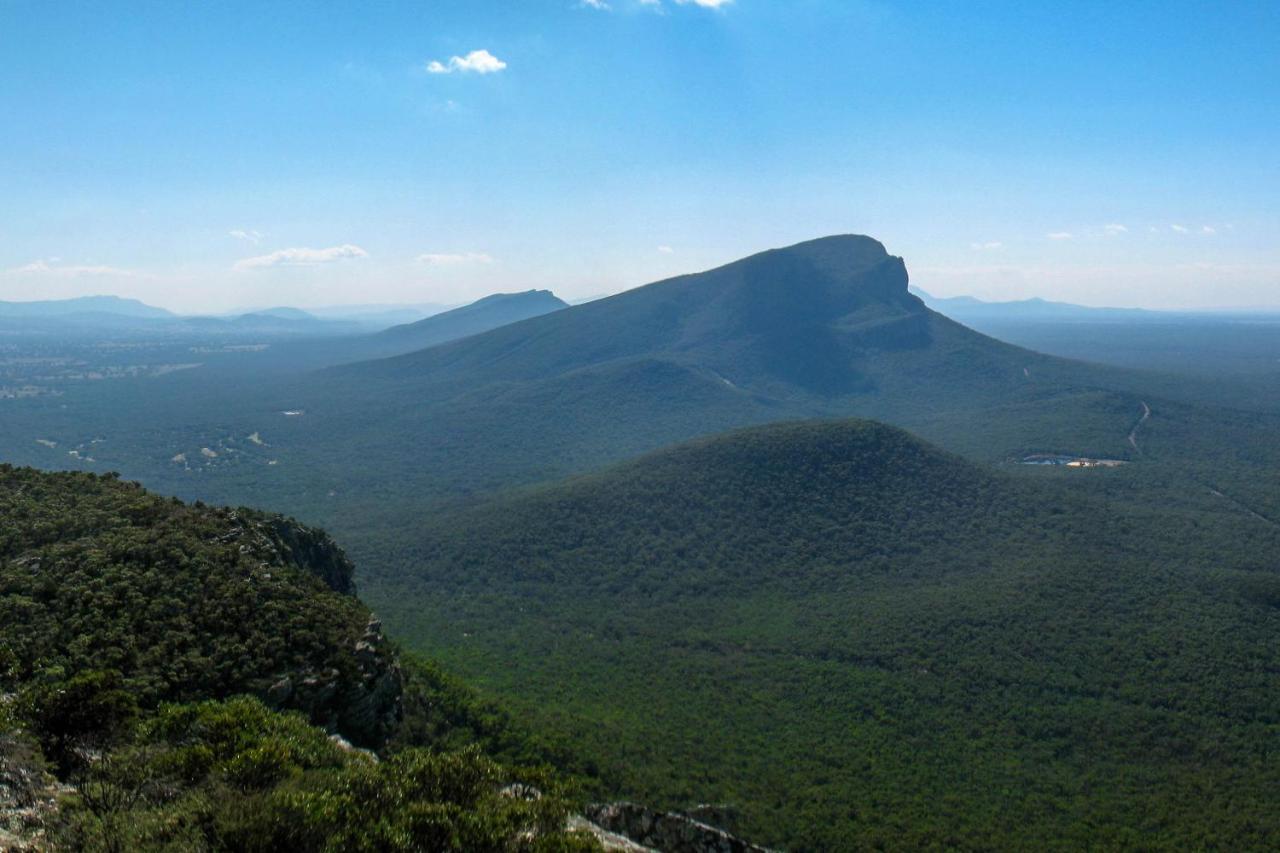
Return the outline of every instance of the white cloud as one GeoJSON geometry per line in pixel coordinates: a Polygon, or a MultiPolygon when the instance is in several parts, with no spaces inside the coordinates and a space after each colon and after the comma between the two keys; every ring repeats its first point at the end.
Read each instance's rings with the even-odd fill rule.
{"type": "Polygon", "coordinates": [[[101,265],[62,265],[58,263],[60,258],[39,259],[24,265],[6,270],[9,274],[38,275],[68,278],[94,276],[141,277],[142,274],[137,271],[101,265]]]}
{"type": "Polygon", "coordinates": [[[1212,235],[1217,233],[1214,227],[1207,225],[1203,225],[1200,233],[1207,235],[1212,235]]]}
{"type": "Polygon", "coordinates": [[[1127,233],[1129,229],[1125,225],[1116,223],[1104,225],[1104,231],[1109,235],[1117,235],[1127,233]]]}
{"type": "Polygon", "coordinates": [[[671,246],[667,245],[660,245],[657,247],[657,251],[662,254],[674,254],[675,250],[671,246]]]}
{"type": "Polygon", "coordinates": [[[1071,232],[1061,231],[1056,232],[1051,232],[1046,235],[1047,239],[1058,241],[1069,240],[1073,238],[1073,234],[1071,232]]]}
{"type": "Polygon", "coordinates": [[[229,236],[252,243],[256,245],[260,242],[264,235],[260,231],[249,229],[234,229],[228,232],[229,236]]]}
{"type": "Polygon", "coordinates": [[[998,241],[990,241],[986,242],[976,242],[970,244],[971,249],[979,251],[988,251],[1001,249],[1003,246],[1002,242],[998,241]]]}
{"type": "Polygon", "coordinates": [[[346,259],[367,257],[368,253],[357,245],[344,244],[339,246],[317,249],[303,247],[282,249],[265,255],[246,258],[237,262],[233,268],[239,270],[261,269],[282,266],[309,266],[330,263],[346,259]]]}
{"type": "Polygon", "coordinates": [[[610,10],[610,5],[604,0],[581,0],[579,6],[582,8],[588,8],[600,10],[610,10]]]}
{"type": "Polygon", "coordinates": [[[1177,224],[1172,224],[1170,227],[1172,230],[1178,233],[1188,233],[1189,229],[1183,225],[1177,224]]]}
{"type": "Polygon", "coordinates": [[[447,63],[432,59],[425,68],[430,74],[449,74],[455,72],[486,74],[499,72],[507,68],[507,63],[497,58],[487,50],[481,49],[472,51],[463,56],[452,56],[447,63]]]}
{"type": "Polygon", "coordinates": [[[433,266],[456,266],[470,264],[490,264],[496,262],[493,257],[485,253],[469,252],[465,253],[426,253],[418,256],[416,260],[421,263],[433,266]]]}

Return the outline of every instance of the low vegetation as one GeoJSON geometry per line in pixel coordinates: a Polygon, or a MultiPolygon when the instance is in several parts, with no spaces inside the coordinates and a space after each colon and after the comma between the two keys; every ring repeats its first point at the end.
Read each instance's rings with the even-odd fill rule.
{"type": "Polygon", "coordinates": [[[394,662],[390,648],[373,651],[382,661],[369,662],[369,613],[351,593],[350,563],[324,534],[276,516],[179,503],[110,477],[39,472],[0,466],[0,695],[0,752],[14,779],[39,779],[47,768],[70,786],[40,829],[45,840],[71,850],[588,850],[595,842],[564,829],[575,795],[544,763],[552,750],[515,727],[510,717],[425,662],[394,662]],[[354,747],[314,724],[322,719],[354,739],[367,729],[343,730],[351,688],[376,663],[403,680],[404,717],[382,748],[385,758],[354,747]],[[332,698],[291,712],[273,685],[285,676],[319,672],[332,681],[332,698]]]}

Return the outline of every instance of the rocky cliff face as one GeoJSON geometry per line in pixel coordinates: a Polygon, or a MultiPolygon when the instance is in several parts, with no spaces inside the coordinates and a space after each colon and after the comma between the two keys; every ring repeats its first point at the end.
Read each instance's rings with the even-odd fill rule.
{"type": "Polygon", "coordinates": [[[372,617],[363,635],[353,646],[355,671],[345,676],[337,669],[306,671],[284,675],[267,690],[264,699],[272,708],[301,711],[314,723],[358,746],[375,750],[383,746],[399,725],[402,715],[403,673],[383,634],[380,621],[372,617]]]}
{"type": "Polygon", "coordinates": [[[245,509],[224,509],[230,528],[226,538],[240,540],[241,551],[250,551],[271,565],[296,567],[319,578],[332,590],[347,595],[355,595],[354,566],[334,540],[322,529],[310,527],[283,516],[245,509]]]}
{"type": "MultiPolygon", "coordinates": [[[[263,693],[262,698],[275,709],[296,710],[306,714],[312,722],[360,747],[378,750],[394,732],[402,718],[403,673],[377,619],[371,616],[362,635],[353,642],[349,650],[350,666],[282,673],[263,693]]],[[[282,516],[241,509],[225,511],[230,528],[226,535],[239,542],[242,553],[251,553],[267,565],[293,567],[312,574],[338,593],[355,596],[354,566],[329,534],[282,516]]]]}

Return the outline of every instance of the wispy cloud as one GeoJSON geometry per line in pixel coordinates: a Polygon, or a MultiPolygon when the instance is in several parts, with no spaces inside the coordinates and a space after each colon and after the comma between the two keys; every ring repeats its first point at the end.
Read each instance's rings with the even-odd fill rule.
{"type": "Polygon", "coordinates": [[[1185,226],[1178,224],[1173,224],[1169,227],[1175,232],[1185,234],[1189,232],[1189,229],[1185,226]]]}
{"type": "Polygon", "coordinates": [[[662,254],[668,254],[666,255],[674,254],[675,252],[674,248],[668,245],[660,245],[657,247],[657,251],[662,254]]]}
{"type": "Polygon", "coordinates": [[[1047,239],[1057,241],[1063,241],[1072,239],[1074,235],[1070,232],[1064,231],[1059,231],[1046,234],[1047,239]]]}
{"type": "MultiPolygon", "coordinates": [[[[690,5],[702,8],[717,10],[723,9],[732,4],[735,0],[670,0],[676,5],[690,5]]],[[[661,13],[665,8],[662,0],[639,0],[640,5],[650,8],[661,13]]],[[[593,0],[583,0],[584,4],[594,5],[593,0]]]]}
{"type": "Polygon", "coordinates": [[[604,0],[582,0],[579,4],[579,8],[587,8],[606,11],[612,7],[604,0]]]}
{"type": "Polygon", "coordinates": [[[1217,233],[1216,229],[1212,226],[1208,225],[1204,225],[1201,229],[1201,233],[1207,235],[1213,235],[1217,233]]]}
{"type": "Polygon", "coordinates": [[[1112,223],[1104,226],[1104,231],[1109,235],[1113,236],[1126,233],[1130,230],[1125,225],[1117,223],[1112,223]]]}
{"type": "Polygon", "coordinates": [[[450,74],[455,72],[485,74],[500,72],[507,68],[507,63],[499,59],[486,49],[472,50],[464,56],[454,56],[445,62],[434,60],[430,61],[426,67],[427,72],[433,74],[450,74]]]}
{"type": "Polygon", "coordinates": [[[5,272],[22,275],[36,275],[66,278],[105,276],[137,278],[145,275],[135,270],[125,269],[103,265],[62,265],[57,257],[49,259],[39,259],[18,267],[11,268],[5,272]]]}
{"type": "Polygon", "coordinates": [[[457,266],[471,264],[491,264],[496,261],[493,257],[485,253],[469,252],[465,253],[425,253],[418,256],[416,260],[421,263],[433,266],[457,266]]]}
{"type": "Polygon", "coordinates": [[[235,263],[233,268],[240,271],[286,266],[311,266],[331,263],[347,259],[368,257],[368,253],[360,247],[352,244],[344,244],[339,246],[318,249],[302,247],[281,249],[268,254],[243,259],[235,263]]]}
{"type": "Polygon", "coordinates": [[[256,230],[248,229],[234,229],[228,232],[228,235],[234,238],[255,244],[259,243],[265,235],[256,230]]]}
{"type": "Polygon", "coordinates": [[[970,244],[971,249],[978,251],[992,251],[1001,249],[1003,247],[1003,243],[999,241],[989,241],[985,242],[975,242],[970,244]]]}

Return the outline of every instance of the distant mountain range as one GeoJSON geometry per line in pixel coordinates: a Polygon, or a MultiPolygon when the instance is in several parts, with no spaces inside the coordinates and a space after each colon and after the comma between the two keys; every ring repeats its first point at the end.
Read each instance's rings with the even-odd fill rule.
{"type": "Polygon", "coordinates": [[[1261,309],[1250,311],[1233,309],[1163,310],[1086,306],[1037,298],[1007,301],[986,301],[971,296],[937,297],[913,286],[910,291],[932,309],[965,324],[1007,324],[1023,324],[1136,322],[1164,323],[1257,321],[1263,319],[1275,322],[1280,313],[1273,309],[1261,309]]]}
{"type": "Polygon", "coordinates": [[[101,314],[137,318],[172,318],[177,316],[164,309],[148,305],[138,300],[108,295],[101,295],[57,300],[50,300],[19,302],[0,302],[0,317],[27,317],[50,318],[101,314]]]}
{"type": "Polygon", "coordinates": [[[180,315],[132,299],[104,296],[33,302],[0,302],[0,329],[13,334],[37,334],[82,338],[100,334],[114,337],[142,333],[166,336],[264,336],[272,339],[349,337],[352,341],[319,362],[327,364],[398,354],[475,334],[529,317],[566,307],[566,303],[544,289],[520,293],[491,295],[471,304],[449,310],[437,305],[337,306],[308,310],[285,305],[218,315],[180,315]]]}
{"type": "Polygon", "coordinates": [[[1049,321],[1090,320],[1094,321],[1157,319],[1178,316],[1172,312],[1153,311],[1145,309],[1092,307],[1035,298],[1010,301],[985,301],[970,296],[936,297],[916,288],[911,291],[932,309],[961,322],[976,320],[1049,321]]]}

